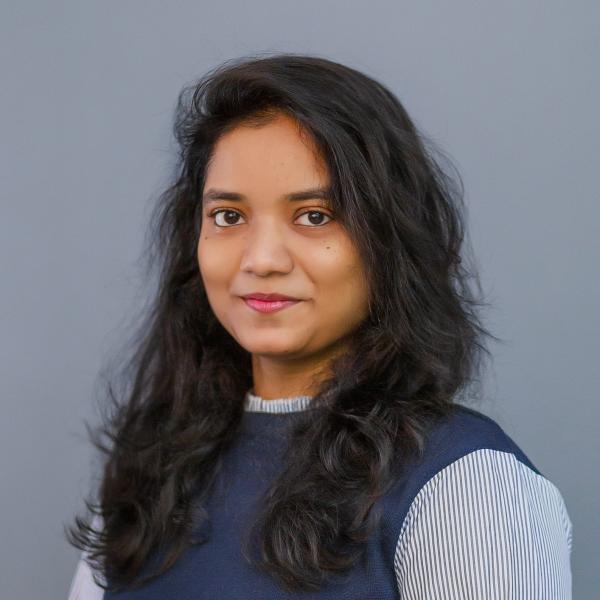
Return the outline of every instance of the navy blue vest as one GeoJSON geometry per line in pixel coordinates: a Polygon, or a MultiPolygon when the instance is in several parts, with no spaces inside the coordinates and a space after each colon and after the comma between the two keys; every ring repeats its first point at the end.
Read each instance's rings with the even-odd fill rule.
{"type": "Polygon", "coordinates": [[[487,448],[511,453],[535,472],[540,473],[515,443],[494,420],[473,409],[457,405],[452,416],[434,426],[427,437],[424,456],[421,460],[412,459],[403,467],[403,474],[389,491],[377,501],[374,509],[381,513],[380,525],[368,542],[364,559],[343,575],[335,577],[319,591],[287,593],[267,573],[261,572],[245,561],[241,551],[242,536],[252,519],[261,495],[282,467],[281,458],[286,442],[286,431],[293,419],[294,413],[272,413],[248,412],[244,414],[243,432],[236,444],[226,456],[219,485],[208,504],[210,538],[208,542],[188,549],[174,566],[158,579],[136,590],[104,593],[105,600],[120,599],[125,600],[216,600],[261,600],[289,598],[313,598],[357,600],[397,600],[398,594],[394,569],[394,553],[403,522],[412,503],[421,488],[438,472],[456,460],[475,450],[487,448]]]}

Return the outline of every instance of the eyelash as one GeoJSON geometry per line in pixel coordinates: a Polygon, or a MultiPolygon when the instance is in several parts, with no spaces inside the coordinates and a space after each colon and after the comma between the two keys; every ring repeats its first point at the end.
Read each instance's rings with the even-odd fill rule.
{"type": "MultiPolygon", "coordinates": [[[[312,213],[316,213],[323,214],[331,220],[324,223],[316,225],[311,225],[307,226],[313,228],[318,227],[322,227],[334,219],[330,215],[323,211],[319,210],[313,209],[300,214],[298,218],[304,215],[312,213]]],[[[231,209],[216,209],[206,216],[216,221],[216,215],[222,212],[232,212],[237,214],[241,216],[237,210],[231,209]]],[[[222,228],[228,228],[236,226],[238,224],[223,225],[219,225],[215,223],[216,226],[222,228]]]]}

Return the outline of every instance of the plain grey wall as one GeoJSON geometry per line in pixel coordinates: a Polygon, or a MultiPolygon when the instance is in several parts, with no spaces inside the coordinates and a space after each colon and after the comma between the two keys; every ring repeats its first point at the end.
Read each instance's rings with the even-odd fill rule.
{"type": "Polygon", "coordinates": [[[3,2],[0,11],[1,107],[1,347],[2,406],[0,462],[2,475],[0,577],[3,598],[65,598],[79,553],[62,538],[62,526],[80,509],[90,481],[93,456],[83,428],[82,418],[93,418],[92,399],[97,372],[136,301],[137,265],[150,206],[165,184],[174,158],[169,127],[178,90],[223,60],[250,53],[284,51],[316,53],[349,64],[380,79],[394,90],[419,126],[451,155],[464,178],[472,238],[488,296],[495,304],[486,324],[509,345],[494,345],[495,368],[486,385],[492,401],[483,409],[502,424],[538,467],[562,492],[574,525],[573,554],[574,598],[590,598],[600,583],[598,493],[599,286],[598,281],[600,92],[599,75],[600,4],[591,1],[397,2],[180,1],[69,2],[3,2]]]}

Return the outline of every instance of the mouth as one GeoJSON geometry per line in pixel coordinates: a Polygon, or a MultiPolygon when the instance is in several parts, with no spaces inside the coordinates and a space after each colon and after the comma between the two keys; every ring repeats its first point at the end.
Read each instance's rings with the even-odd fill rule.
{"type": "Polygon", "coordinates": [[[274,313],[299,303],[302,300],[294,299],[287,299],[265,300],[252,296],[242,297],[242,299],[249,308],[250,308],[261,313],[274,313]]]}

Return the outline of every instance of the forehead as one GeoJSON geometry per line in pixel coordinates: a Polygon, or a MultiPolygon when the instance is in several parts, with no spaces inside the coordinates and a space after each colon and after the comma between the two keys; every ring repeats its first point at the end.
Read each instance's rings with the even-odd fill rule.
{"type": "Polygon", "coordinates": [[[221,136],[216,143],[206,170],[205,187],[229,188],[237,186],[261,188],[267,186],[277,189],[282,193],[304,188],[324,186],[329,183],[328,169],[312,137],[293,119],[285,115],[277,115],[267,123],[260,126],[241,124],[221,136]]]}

